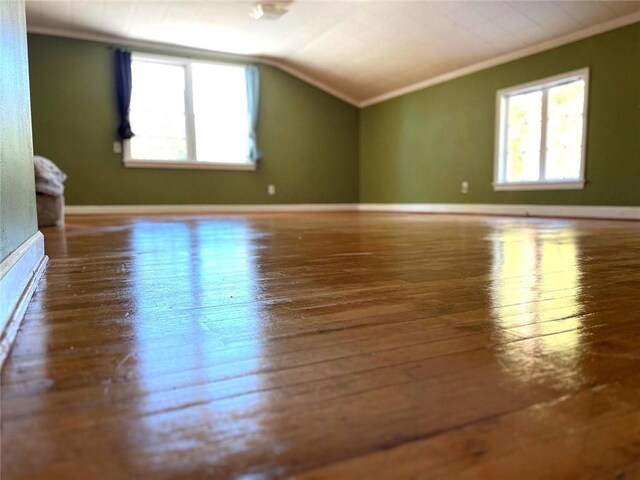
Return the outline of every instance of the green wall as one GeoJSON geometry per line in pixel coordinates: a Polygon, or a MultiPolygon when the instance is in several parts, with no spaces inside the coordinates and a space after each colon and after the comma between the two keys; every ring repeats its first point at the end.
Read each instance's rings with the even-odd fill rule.
{"type": "MultiPolygon", "coordinates": [[[[275,68],[261,65],[262,86],[259,139],[265,158],[256,172],[132,169],[122,167],[120,155],[112,152],[117,117],[115,108],[111,52],[106,44],[38,35],[29,35],[34,143],[36,153],[52,158],[68,173],[67,204],[196,204],[377,202],[410,203],[488,203],[616,205],[640,205],[640,24],[635,24],[450,81],[359,110],[275,68]],[[495,95],[499,89],[584,67],[591,67],[586,170],[587,184],[583,190],[494,192],[492,188],[494,155],[495,95]],[[267,196],[267,184],[276,184],[277,196],[267,196]],[[469,194],[460,193],[461,181],[469,181],[469,194]]],[[[203,53],[176,48],[149,51],[203,58],[217,58],[203,53]]]]}
{"type": "MultiPolygon", "coordinates": [[[[359,113],[358,109],[276,68],[261,65],[261,95],[258,131],[259,145],[265,157],[256,172],[189,170],[136,169],[123,167],[120,154],[114,154],[112,145],[116,137],[117,117],[112,67],[113,53],[107,44],[41,35],[29,34],[29,54],[32,98],[34,152],[52,159],[68,174],[65,197],[68,204],[237,204],[284,203],[349,203],[358,201],[359,113]],[[267,196],[267,184],[276,184],[276,196],[267,196]]],[[[211,60],[217,57],[179,48],[142,50],[211,60]]]]}
{"type": "Polygon", "coordinates": [[[29,107],[29,88],[24,1],[0,2],[0,242],[0,262],[37,231],[33,160],[31,134],[31,121],[29,107]]]}
{"type": "Polygon", "coordinates": [[[390,203],[505,203],[530,204],[640,205],[640,22],[632,25],[437,85],[366,108],[361,111],[360,152],[360,198],[361,202],[390,203]],[[495,99],[499,89],[573,70],[583,67],[591,68],[586,167],[587,184],[583,190],[561,191],[494,192],[492,188],[494,155],[495,99]],[[469,181],[469,194],[461,194],[461,181],[469,181]]]}

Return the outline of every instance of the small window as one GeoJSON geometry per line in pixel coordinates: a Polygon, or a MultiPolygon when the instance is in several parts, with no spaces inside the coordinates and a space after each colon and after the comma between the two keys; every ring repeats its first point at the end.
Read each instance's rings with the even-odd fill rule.
{"type": "Polygon", "coordinates": [[[247,91],[244,65],[226,64],[192,61],[185,59],[134,54],[132,58],[132,93],[130,109],[131,126],[135,136],[125,143],[125,165],[139,167],[255,169],[255,163],[249,160],[249,120],[247,112],[247,91]]]}
{"type": "Polygon", "coordinates": [[[576,189],[584,188],[587,96],[588,92],[588,68],[565,74],[498,91],[497,96],[497,124],[494,190],[576,189]]]}

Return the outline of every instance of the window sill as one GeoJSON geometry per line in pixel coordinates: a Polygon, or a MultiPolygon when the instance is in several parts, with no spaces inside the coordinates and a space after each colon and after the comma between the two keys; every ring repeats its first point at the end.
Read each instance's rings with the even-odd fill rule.
{"type": "Polygon", "coordinates": [[[255,163],[246,163],[242,164],[234,163],[224,163],[185,161],[174,161],[152,160],[123,160],[124,167],[131,168],[171,169],[188,169],[211,170],[244,171],[255,171],[257,167],[255,163]]]}
{"type": "Polygon", "coordinates": [[[555,182],[530,182],[508,183],[493,183],[494,191],[513,191],[520,190],[524,191],[539,190],[570,190],[583,189],[585,184],[585,180],[576,180],[578,181],[555,182]]]}

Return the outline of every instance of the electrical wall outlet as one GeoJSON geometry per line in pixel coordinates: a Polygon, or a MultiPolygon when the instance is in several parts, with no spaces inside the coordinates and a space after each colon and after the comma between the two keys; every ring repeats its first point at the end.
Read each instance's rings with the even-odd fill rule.
{"type": "Polygon", "coordinates": [[[114,141],[113,144],[113,153],[117,154],[121,154],[122,152],[122,145],[121,141],[114,141]]]}
{"type": "Polygon", "coordinates": [[[275,185],[271,184],[269,184],[267,189],[268,195],[270,195],[272,196],[276,194],[276,189],[275,185]]]}
{"type": "Polygon", "coordinates": [[[461,193],[465,194],[468,193],[469,185],[470,184],[466,181],[463,181],[461,184],[461,193]]]}

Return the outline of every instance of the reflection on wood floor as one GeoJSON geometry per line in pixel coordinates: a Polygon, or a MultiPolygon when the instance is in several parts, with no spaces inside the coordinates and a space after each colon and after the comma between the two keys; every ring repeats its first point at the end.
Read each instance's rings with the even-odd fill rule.
{"type": "Polygon", "coordinates": [[[296,476],[302,478],[640,478],[640,222],[554,220],[452,216],[338,213],[219,216],[69,217],[66,231],[44,230],[50,264],[28,312],[2,376],[2,480],[34,478],[63,479],[275,478],[296,476]]]}

